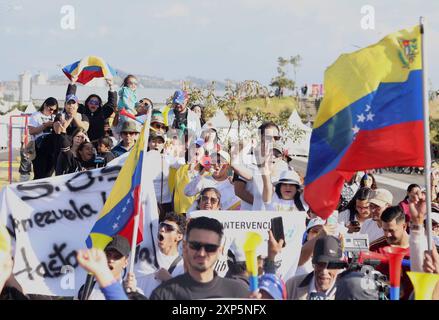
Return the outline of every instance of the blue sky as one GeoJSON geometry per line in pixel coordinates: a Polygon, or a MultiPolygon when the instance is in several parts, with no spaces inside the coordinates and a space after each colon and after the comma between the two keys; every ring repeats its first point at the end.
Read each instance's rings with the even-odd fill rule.
{"type": "Polygon", "coordinates": [[[297,73],[298,84],[320,83],[323,79],[324,70],[342,53],[351,52],[376,42],[387,34],[417,24],[420,15],[427,16],[430,36],[428,51],[429,63],[429,76],[435,88],[439,88],[439,63],[435,61],[439,54],[439,1],[385,0],[331,0],[193,0],[177,1],[169,0],[87,1],[71,0],[31,1],[0,0],[0,80],[16,80],[18,74],[26,70],[36,72],[40,70],[52,74],[61,73],[57,65],[66,65],[86,55],[100,55],[113,66],[128,72],[159,76],[169,80],[192,76],[209,79],[223,80],[227,78],[235,80],[255,79],[266,85],[276,73],[277,57],[300,54],[304,59],[297,73]],[[75,8],[75,30],[63,30],[59,24],[64,15],[60,13],[61,7],[68,4],[75,8]],[[360,10],[365,4],[375,7],[375,30],[362,30],[360,23],[363,15],[360,10]]]}

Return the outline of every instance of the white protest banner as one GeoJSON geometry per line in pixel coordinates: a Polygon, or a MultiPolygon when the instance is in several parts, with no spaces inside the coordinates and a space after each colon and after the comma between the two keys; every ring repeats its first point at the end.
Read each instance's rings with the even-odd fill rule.
{"type": "Polygon", "coordinates": [[[296,271],[302,245],[302,238],[305,231],[305,222],[306,216],[303,212],[295,211],[288,212],[258,211],[195,211],[190,214],[190,218],[194,218],[204,216],[216,219],[222,223],[224,228],[224,248],[223,253],[216,265],[215,269],[221,277],[227,273],[227,252],[234,241],[236,245],[240,246],[244,244],[246,233],[249,231],[256,232],[260,234],[264,240],[258,250],[259,254],[267,255],[268,232],[271,227],[271,218],[282,217],[286,245],[283,249],[281,254],[275,259],[281,261],[281,266],[278,273],[286,280],[293,276],[296,271]]]}
{"type": "MultiPolygon", "coordinates": [[[[80,286],[84,284],[86,274],[84,270],[78,266],[76,258],[76,251],[85,247],[85,241],[97,218],[109,194],[124,161],[125,157],[109,164],[107,167],[72,174],[5,186],[0,193],[0,222],[8,227],[13,234],[14,242],[14,275],[26,293],[63,296],[76,296],[80,286]]],[[[152,264],[154,261],[151,237],[151,229],[157,230],[157,219],[156,212],[149,207],[152,201],[147,204],[143,200],[145,216],[144,241],[136,254],[136,263],[140,259],[152,264]]],[[[157,171],[159,167],[159,161],[156,153],[148,153],[151,171],[157,171]]],[[[148,194],[149,198],[155,202],[155,194],[148,194]]]]}

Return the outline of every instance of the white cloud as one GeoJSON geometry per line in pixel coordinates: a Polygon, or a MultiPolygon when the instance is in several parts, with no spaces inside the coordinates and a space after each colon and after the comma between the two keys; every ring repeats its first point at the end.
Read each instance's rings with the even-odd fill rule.
{"type": "Polygon", "coordinates": [[[168,8],[163,11],[159,12],[154,15],[154,17],[159,18],[165,18],[180,17],[184,17],[189,15],[189,8],[186,6],[180,3],[174,3],[168,8]]]}

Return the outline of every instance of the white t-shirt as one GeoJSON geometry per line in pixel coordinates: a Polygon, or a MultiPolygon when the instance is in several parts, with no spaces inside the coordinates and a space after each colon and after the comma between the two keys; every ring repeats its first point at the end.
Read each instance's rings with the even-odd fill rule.
{"type": "Polygon", "coordinates": [[[212,187],[217,189],[221,195],[221,210],[239,210],[241,202],[240,198],[236,196],[233,185],[229,179],[222,181],[218,181],[210,176],[202,176],[198,175],[186,186],[184,191],[187,196],[193,196],[199,194],[204,188],[212,187]]]}
{"type": "MultiPolygon", "coordinates": [[[[141,289],[144,295],[149,298],[153,290],[161,284],[161,281],[155,278],[155,272],[143,275],[138,275],[136,281],[137,279],[137,287],[141,289]]],[[[157,259],[159,264],[161,268],[168,270],[171,265],[174,261],[179,255],[171,256],[165,256],[159,249],[157,252],[157,259]]],[[[184,263],[182,258],[176,266],[171,274],[174,278],[175,277],[184,273],[184,263]]]]}
{"type": "MultiPolygon", "coordinates": [[[[277,193],[274,192],[272,197],[272,201],[270,203],[266,203],[266,206],[267,210],[276,211],[300,211],[296,206],[294,200],[284,200],[279,198],[277,194],[277,193]]],[[[304,211],[308,211],[309,207],[304,200],[303,192],[300,196],[300,200],[304,208],[304,211]]]]}
{"type": "MultiPolygon", "coordinates": [[[[351,210],[347,209],[339,213],[338,219],[338,223],[346,227],[349,225],[350,221],[350,211],[351,210]]],[[[370,221],[371,222],[376,225],[376,223],[370,218],[369,218],[363,222],[359,221],[360,225],[360,231],[358,232],[354,232],[351,234],[370,234],[366,232],[362,232],[363,229],[366,223],[368,223],[368,227],[366,228],[370,228],[374,227],[370,225],[370,221]]],[[[375,231],[371,231],[372,236],[374,237],[374,234],[377,234],[379,230],[373,230],[375,231]]],[[[371,235],[369,235],[369,242],[374,241],[372,240],[371,239],[371,235]]],[[[358,221],[358,220],[355,214],[354,219],[354,221],[358,221]]]]}
{"type": "MultiPolygon", "coordinates": [[[[349,225],[350,219],[350,210],[348,209],[345,210],[339,213],[338,218],[338,223],[339,223],[345,226],[349,225]]],[[[355,214],[354,217],[354,221],[358,221],[358,220],[355,214]]],[[[361,221],[360,224],[361,226],[361,221]]]]}
{"type": "Polygon", "coordinates": [[[372,219],[368,219],[363,223],[359,232],[361,234],[367,234],[369,239],[369,243],[371,243],[377,239],[383,237],[384,233],[382,229],[378,227],[377,223],[372,219]]]}
{"type": "MultiPolygon", "coordinates": [[[[32,114],[29,119],[28,126],[36,128],[40,126],[44,123],[51,121],[53,121],[55,117],[56,116],[52,114],[48,116],[44,115],[42,112],[38,111],[32,114]]],[[[41,132],[41,133],[34,135],[32,135],[32,139],[35,140],[39,137],[45,135],[50,134],[47,132],[41,132]]]]}
{"type": "MultiPolygon", "coordinates": [[[[253,171],[253,175],[253,179],[249,180],[244,179],[246,178],[240,177],[241,180],[245,181],[246,185],[245,186],[245,190],[252,194],[254,198],[253,202],[258,201],[257,193],[255,183],[255,173],[254,171],[258,169],[257,168],[254,164],[248,164],[247,167],[251,170],[253,171]]],[[[241,199],[241,210],[254,210],[253,206],[255,205],[250,203],[249,203],[241,199]]],[[[247,157],[251,157],[253,155],[246,155],[247,157]]],[[[262,178],[261,181],[262,183],[262,178]]]]}

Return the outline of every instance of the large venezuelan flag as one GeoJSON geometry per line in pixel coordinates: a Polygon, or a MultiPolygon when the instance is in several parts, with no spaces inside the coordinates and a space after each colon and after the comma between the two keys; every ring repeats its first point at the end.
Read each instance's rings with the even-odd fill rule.
{"type": "Polygon", "coordinates": [[[85,85],[94,78],[101,78],[99,77],[109,78],[109,79],[116,75],[116,71],[109,65],[100,57],[94,56],[88,56],[63,68],[62,70],[67,77],[71,80],[74,76],[78,77],[77,82],[85,85]]]}
{"type": "Polygon", "coordinates": [[[141,191],[140,189],[152,184],[152,180],[150,184],[142,183],[142,170],[144,166],[144,159],[147,148],[147,137],[145,137],[149,130],[145,130],[146,124],[142,130],[139,139],[131,151],[117,178],[109,196],[101,212],[86,241],[88,248],[94,247],[104,249],[114,236],[118,234],[124,236],[131,244],[133,232],[135,215],[140,214],[137,241],[138,245],[143,239],[143,212],[140,204],[141,200],[145,198],[143,195],[147,192],[155,192],[150,188],[141,191]]]}
{"type": "Polygon", "coordinates": [[[375,168],[398,166],[424,166],[423,107],[421,39],[420,26],[402,31],[389,35],[376,44],[350,54],[343,54],[326,70],[324,82],[326,92],[315,121],[311,139],[310,151],[304,190],[305,199],[315,213],[325,219],[337,208],[344,181],[350,179],[356,171],[375,168]]]}

